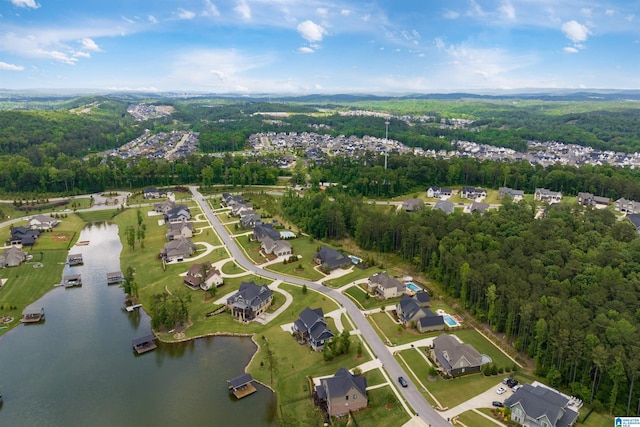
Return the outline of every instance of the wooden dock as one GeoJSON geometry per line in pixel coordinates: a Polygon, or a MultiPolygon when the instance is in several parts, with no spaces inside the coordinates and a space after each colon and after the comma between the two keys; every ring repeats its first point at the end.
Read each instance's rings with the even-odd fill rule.
{"type": "Polygon", "coordinates": [[[20,321],[22,323],[36,323],[44,320],[45,316],[44,312],[44,308],[40,307],[35,307],[31,308],[26,308],[22,313],[22,317],[20,321]]]}
{"type": "Polygon", "coordinates": [[[67,262],[70,266],[81,265],[83,264],[83,258],[82,254],[70,254],[67,259],[67,262]]]}
{"type": "Polygon", "coordinates": [[[155,341],[156,337],[152,334],[149,334],[142,337],[132,340],[132,344],[134,351],[138,354],[142,354],[153,350],[157,348],[157,345],[155,341]]]}
{"type": "Polygon", "coordinates": [[[66,288],[74,287],[83,285],[82,284],[81,274],[76,274],[75,275],[71,275],[65,276],[64,275],[62,285],[66,288]]]}
{"type": "Polygon", "coordinates": [[[142,304],[133,304],[135,305],[126,306],[125,308],[127,312],[132,312],[136,309],[142,307],[142,304]]]}
{"type": "Polygon", "coordinates": [[[247,373],[237,377],[227,380],[230,392],[238,399],[244,398],[245,397],[256,392],[257,390],[253,384],[252,385],[253,380],[252,376],[247,373]]]}
{"type": "Polygon", "coordinates": [[[107,276],[107,284],[109,285],[122,283],[124,281],[124,277],[121,271],[116,271],[118,272],[113,272],[107,273],[106,278],[107,276]]]}

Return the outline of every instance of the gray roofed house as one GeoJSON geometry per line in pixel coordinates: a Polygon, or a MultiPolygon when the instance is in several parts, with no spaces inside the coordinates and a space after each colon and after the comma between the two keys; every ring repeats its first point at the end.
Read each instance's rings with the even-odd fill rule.
{"type": "Polygon", "coordinates": [[[371,292],[375,292],[378,297],[385,299],[397,297],[405,293],[406,285],[399,280],[391,277],[384,273],[377,273],[368,278],[368,287],[371,292]]]}
{"type": "Polygon", "coordinates": [[[243,229],[253,228],[257,225],[262,223],[261,215],[257,214],[249,214],[242,217],[240,219],[240,224],[243,229]]]}
{"type": "Polygon", "coordinates": [[[40,236],[40,230],[31,230],[26,227],[22,226],[12,227],[10,231],[10,245],[32,246],[35,244],[35,240],[40,236]]]}
{"type": "Polygon", "coordinates": [[[207,261],[203,263],[194,263],[187,272],[184,278],[184,283],[192,289],[199,289],[207,290],[214,286],[220,286],[224,283],[221,274],[217,269],[213,267],[210,261],[207,261]]]}
{"type": "Polygon", "coordinates": [[[506,196],[511,196],[514,201],[518,201],[523,199],[524,195],[524,191],[522,190],[516,190],[506,187],[500,187],[498,191],[498,198],[502,198],[506,196]]]}
{"type": "Polygon", "coordinates": [[[189,208],[185,205],[180,204],[170,209],[164,214],[164,218],[166,223],[177,223],[189,220],[191,216],[189,208]]]}
{"type": "Polygon", "coordinates": [[[7,267],[14,267],[18,266],[27,259],[27,253],[22,251],[18,248],[14,246],[10,246],[12,247],[5,248],[0,256],[0,268],[7,267]]]}
{"type": "Polygon", "coordinates": [[[242,322],[247,322],[254,319],[264,312],[271,304],[273,297],[273,292],[265,285],[259,286],[253,282],[242,282],[237,293],[227,299],[227,306],[230,310],[233,317],[242,322]]]}
{"type": "Polygon", "coordinates": [[[640,214],[627,214],[626,217],[633,225],[635,227],[637,232],[640,233],[640,214]]]}
{"type": "Polygon", "coordinates": [[[511,409],[511,419],[516,422],[526,427],[568,427],[574,425],[578,418],[578,410],[581,402],[575,399],[569,398],[550,388],[539,384],[535,385],[525,384],[504,401],[504,406],[511,409]]]}
{"type": "Polygon", "coordinates": [[[435,205],[433,209],[436,210],[440,210],[444,212],[448,215],[454,212],[454,205],[451,201],[447,200],[439,200],[435,205]]]}
{"type": "Polygon", "coordinates": [[[458,341],[455,336],[445,334],[441,334],[433,340],[432,353],[432,357],[438,364],[442,368],[450,375],[455,376],[475,372],[479,372],[483,363],[483,358],[477,350],[469,344],[463,344],[458,341]]]}
{"type": "Polygon", "coordinates": [[[280,240],[275,240],[267,236],[262,241],[261,247],[263,251],[267,254],[273,254],[278,256],[291,255],[292,251],[291,243],[286,241],[280,240]]]}
{"type": "Polygon", "coordinates": [[[368,397],[366,392],[367,384],[366,377],[358,375],[352,375],[346,368],[340,368],[334,376],[326,378],[320,379],[320,385],[316,387],[314,396],[319,405],[331,416],[338,417],[344,416],[351,411],[354,412],[360,409],[368,407],[368,397]]]}
{"type": "Polygon", "coordinates": [[[174,202],[170,200],[168,200],[158,203],[154,203],[153,207],[154,211],[155,212],[165,214],[176,206],[175,202],[174,202]]]}
{"type": "Polygon", "coordinates": [[[485,189],[479,188],[464,186],[461,191],[460,194],[462,198],[473,199],[474,199],[487,196],[487,193],[485,189]]]}
{"type": "Polygon", "coordinates": [[[58,225],[59,221],[56,219],[46,215],[39,214],[31,218],[28,222],[28,227],[33,230],[49,230],[58,225]]]}
{"type": "Polygon", "coordinates": [[[195,250],[195,246],[189,238],[179,237],[165,244],[164,248],[160,252],[164,260],[168,263],[175,261],[181,261],[186,258],[192,255],[195,250]]]}
{"type": "Polygon", "coordinates": [[[588,206],[603,205],[608,206],[610,203],[610,199],[606,197],[596,196],[594,194],[586,192],[579,192],[577,198],[577,202],[584,206],[588,206]]]}
{"type": "Polygon", "coordinates": [[[427,197],[431,198],[450,197],[452,194],[452,190],[447,188],[443,188],[435,186],[434,186],[427,188],[427,197]]]}
{"type": "Polygon", "coordinates": [[[306,307],[300,314],[298,319],[294,323],[292,327],[292,331],[300,343],[307,343],[314,351],[321,351],[326,343],[331,342],[334,336],[333,332],[329,329],[325,321],[322,308],[312,309],[306,307]]]}
{"type": "Polygon", "coordinates": [[[416,324],[417,331],[424,333],[433,331],[444,330],[445,326],[444,319],[442,315],[438,315],[427,309],[422,309],[429,313],[428,315],[419,319],[416,324]]]}
{"type": "Polygon", "coordinates": [[[351,265],[352,263],[351,259],[345,255],[335,250],[325,246],[323,246],[314,256],[315,263],[322,266],[323,270],[327,271],[331,271],[338,268],[342,268],[351,265]]]}
{"type": "Polygon", "coordinates": [[[410,198],[405,200],[402,202],[402,207],[405,211],[410,212],[416,211],[424,209],[424,201],[420,199],[414,198],[410,198]]]}
{"type": "Polygon", "coordinates": [[[168,241],[174,240],[178,237],[192,238],[193,234],[194,224],[191,222],[184,220],[181,221],[167,224],[167,230],[166,237],[168,241]]]}
{"type": "Polygon", "coordinates": [[[445,326],[444,320],[441,315],[437,315],[427,308],[429,304],[428,298],[425,302],[424,294],[429,295],[425,292],[420,292],[415,295],[422,294],[419,300],[415,297],[411,297],[405,294],[396,305],[396,311],[398,319],[405,327],[409,327],[413,323],[420,332],[424,332],[436,330],[444,330],[445,326]],[[426,318],[431,318],[428,320],[422,320],[426,318]]]}
{"type": "Polygon", "coordinates": [[[555,192],[547,189],[541,188],[535,188],[534,199],[537,201],[552,203],[559,203],[562,199],[562,192],[555,192]]]}
{"type": "Polygon", "coordinates": [[[474,201],[470,204],[469,208],[469,212],[473,213],[474,212],[478,212],[483,215],[489,208],[491,206],[487,203],[474,201]]]}
{"type": "Polygon", "coordinates": [[[633,201],[624,199],[625,198],[621,198],[616,200],[614,204],[614,208],[616,211],[635,214],[640,213],[640,202],[633,201]]]}
{"type": "Polygon", "coordinates": [[[272,224],[264,224],[260,223],[255,225],[253,231],[253,238],[252,240],[261,242],[267,237],[271,238],[273,241],[280,239],[280,233],[278,230],[274,229],[272,224]]]}

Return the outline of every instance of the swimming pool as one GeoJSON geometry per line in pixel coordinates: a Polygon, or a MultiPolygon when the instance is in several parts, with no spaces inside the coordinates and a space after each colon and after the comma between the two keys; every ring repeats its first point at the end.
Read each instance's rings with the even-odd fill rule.
{"type": "Polygon", "coordinates": [[[410,289],[415,292],[418,292],[422,290],[422,289],[413,283],[411,282],[406,282],[405,285],[410,289]]]}
{"type": "Polygon", "coordinates": [[[362,259],[358,257],[351,255],[347,256],[350,258],[354,265],[355,264],[360,264],[362,261],[362,259]]]}
{"type": "Polygon", "coordinates": [[[293,232],[287,231],[281,231],[280,234],[281,238],[286,239],[295,238],[296,236],[293,232]]]}
{"type": "Polygon", "coordinates": [[[444,322],[449,326],[452,327],[456,327],[460,325],[452,318],[452,317],[447,314],[444,314],[443,317],[444,322]]]}

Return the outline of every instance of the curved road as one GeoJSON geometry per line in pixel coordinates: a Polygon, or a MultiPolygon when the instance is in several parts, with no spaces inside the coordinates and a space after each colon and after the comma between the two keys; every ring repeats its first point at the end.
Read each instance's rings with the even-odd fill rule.
{"type": "Polygon", "coordinates": [[[268,278],[306,286],[328,295],[335,299],[345,308],[373,352],[379,359],[392,379],[403,375],[410,385],[406,388],[398,387],[405,400],[419,416],[423,420],[429,425],[435,427],[445,427],[451,425],[438,414],[425,399],[405,372],[389,351],[361,312],[349,298],[335,290],[314,282],[265,270],[257,266],[247,259],[219,221],[196,187],[191,186],[190,188],[195,200],[199,205],[238,264],[249,271],[268,278]]]}

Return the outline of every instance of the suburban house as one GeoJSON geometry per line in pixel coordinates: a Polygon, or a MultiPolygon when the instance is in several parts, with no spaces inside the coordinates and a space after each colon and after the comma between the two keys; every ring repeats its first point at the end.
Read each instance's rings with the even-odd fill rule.
{"type": "Polygon", "coordinates": [[[223,192],[221,201],[222,201],[224,207],[232,207],[239,204],[244,205],[246,204],[245,200],[240,196],[234,196],[229,193],[224,193],[223,192]]]}
{"type": "Polygon", "coordinates": [[[625,213],[637,214],[640,213],[640,202],[633,201],[624,199],[624,198],[617,199],[614,204],[614,210],[625,213]]]}
{"type": "Polygon", "coordinates": [[[312,309],[307,307],[299,314],[299,318],[295,321],[292,327],[292,332],[297,338],[300,343],[307,343],[314,351],[322,351],[325,343],[330,343],[334,336],[333,332],[328,328],[324,317],[322,308],[312,309]]]}
{"type": "Polygon", "coordinates": [[[579,192],[577,198],[578,203],[584,206],[588,206],[603,205],[607,206],[610,205],[610,200],[608,197],[604,197],[596,196],[591,193],[585,192],[579,192]]]}
{"type": "Polygon", "coordinates": [[[0,268],[9,267],[14,267],[18,266],[27,259],[27,253],[22,251],[18,248],[14,246],[10,246],[12,247],[5,248],[0,255],[0,268]]]}
{"type": "Polygon", "coordinates": [[[143,194],[145,199],[157,199],[162,197],[166,197],[166,192],[158,190],[157,188],[148,188],[143,190],[143,194]]]}
{"type": "Polygon", "coordinates": [[[172,223],[167,223],[167,230],[166,237],[168,241],[174,240],[179,237],[189,238],[193,237],[193,231],[194,227],[193,223],[183,220],[183,221],[172,223]]]}
{"type": "Polygon", "coordinates": [[[180,262],[189,257],[193,254],[195,250],[195,246],[189,238],[179,237],[175,239],[166,243],[164,247],[160,252],[161,256],[167,263],[174,262],[180,262]]]}
{"type": "Polygon", "coordinates": [[[28,222],[28,228],[35,230],[49,230],[53,228],[59,224],[59,221],[49,216],[40,214],[31,218],[28,222]]]}
{"type": "Polygon", "coordinates": [[[292,248],[291,243],[286,241],[280,240],[274,240],[267,236],[262,241],[261,247],[265,254],[273,254],[279,256],[290,255],[292,252],[292,248]]]}
{"type": "Polygon", "coordinates": [[[562,196],[561,192],[555,192],[547,189],[541,188],[535,188],[534,199],[537,201],[552,203],[557,203],[562,200],[562,196]]]}
{"type": "Polygon", "coordinates": [[[227,306],[230,310],[233,317],[240,321],[245,322],[251,321],[267,310],[271,303],[274,295],[267,285],[258,286],[253,282],[242,282],[237,293],[227,299],[227,306]]]}
{"type": "Polygon", "coordinates": [[[454,205],[451,201],[447,200],[439,200],[435,205],[433,209],[436,210],[440,210],[444,212],[448,215],[454,212],[454,205]]]}
{"type": "Polygon", "coordinates": [[[516,422],[526,427],[564,427],[573,426],[577,420],[579,413],[578,411],[582,404],[581,400],[574,398],[570,398],[550,388],[538,383],[532,384],[525,384],[504,401],[504,406],[511,409],[511,420],[516,422]]]}
{"type": "Polygon", "coordinates": [[[410,198],[405,200],[402,202],[402,207],[405,211],[410,212],[416,211],[424,209],[424,201],[420,199],[414,198],[410,198]]]}
{"type": "Polygon", "coordinates": [[[221,273],[212,266],[211,262],[208,261],[204,263],[196,263],[191,266],[184,279],[184,283],[192,289],[199,289],[208,290],[215,286],[216,287],[223,285],[223,281],[221,273]]]}
{"type": "Polygon", "coordinates": [[[418,292],[412,297],[404,294],[401,299],[396,305],[396,311],[398,319],[405,327],[409,327],[414,323],[416,328],[421,332],[425,332],[437,330],[444,330],[445,326],[443,316],[436,314],[428,308],[430,305],[430,301],[426,292],[418,292]],[[422,297],[426,295],[426,298],[422,297]]]}
{"type": "Polygon", "coordinates": [[[280,232],[274,229],[272,224],[264,224],[256,224],[253,229],[253,236],[252,240],[261,242],[267,237],[271,238],[272,240],[276,240],[280,239],[280,232]]]}
{"type": "Polygon", "coordinates": [[[391,277],[385,273],[377,273],[368,278],[368,287],[369,291],[375,293],[379,298],[384,299],[398,297],[404,294],[406,290],[406,285],[398,279],[391,277]]]}
{"type": "Polygon", "coordinates": [[[242,204],[238,203],[238,204],[233,205],[231,209],[231,215],[233,216],[240,217],[248,214],[252,214],[255,213],[253,209],[252,205],[242,204]]]}
{"type": "Polygon", "coordinates": [[[479,188],[464,186],[461,191],[461,196],[462,198],[471,199],[482,198],[487,196],[487,194],[486,190],[479,188]]]}
{"type": "Polygon", "coordinates": [[[249,214],[240,218],[240,224],[241,228],[246,229],[255,228],[256,225],[261,224],[262,224],[262,219],[260,215],[258,214],[249,214]]]}
{"type": "Polygon", "coordinates": [[[314,393],[314,400],[329,416],[340,417],[352,412],[357,411],[368,406],[368,399],[366,391],[367,385],[366,377],[352,374],[345,368],[340,368],[334,376],[320,379],[320,384],[316,386],[314,393]]]}
{"type": "Polygon", "coordinates": [[[158,203],[154,203],[153,207],[154,211],[154,212],[159,213],[165,214],[176,206],[174,202],[170,200],[166,200],[158,203]]]}
{"type": "Polygon", "coordinates": [[[452,194],[452,190],[447,188],[441,188],[436,186],[432,186],[427,189],[427,197],[431,198],[435,198],[450,197],[452,194]]]}
{"type": "Polygon", "coordinates": [[[469,209],[469,213],[478,212],[483,215],[489,208],[491,206],[487,203],[483,202],[474,201],[470,204],[469,209]]]}
{"type": "Polygon", "coordinates": [[[338,268],[343,268],[348,266],[352,264],[351,259],[342,253],[330,248],[323,246],[314,256],[314,262],[319,265],[326,271],[330,271],[334,270],[338,268]]]}
{"type": "Polygon", "coordinates": [[[35,240],[40,236],[40,230],[31,230],[26,227],[22,226],[12,227],[10,231],[10,238],[9,240],[11,245],[20,245],[23,247],[28,246],[32,246],[35,244],[35,240]]]}
{"type": "Polygon", "coordinates": [[[640,214],[627,214],[626,217],[633,225],[636,229],[637,232],[640,233],[640,214]]]}
{"type": "Polygon", "coordinates": [[[483,358],[477,350],[469,344],[462,344],[455,336],[446,334],[441,334],[433,340],[431,352],[432,357],[442,369],[452,376],[475,372],[479,372],[483,363],[483,358]]]}
{"type": "Polygon", "coordinates": [[[506,196],[510,196],[513,200],[514,201],[519,201],[523,199],[524,195],[524,191],[520,190],[516,190],[506,187],[500,187],[498,191],[498,198],[502,198],[506,196]]]}
{"type": "Polygon", "coordinates": [[[189,208],[186,205],[180,204],[172,208],[167,211],[164,215],[165,223],[177,223],[190,220],[191,216],[189,208]]]}

